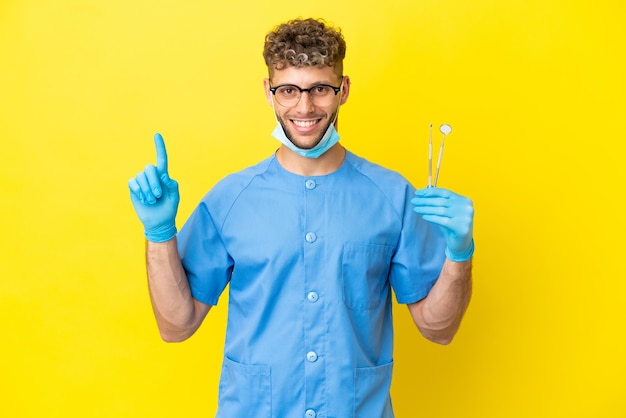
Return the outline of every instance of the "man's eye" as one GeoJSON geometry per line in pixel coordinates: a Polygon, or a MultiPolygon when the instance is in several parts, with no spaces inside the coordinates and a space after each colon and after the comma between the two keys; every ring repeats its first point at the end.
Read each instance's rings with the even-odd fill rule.
{"type": "Polygon", "coordinates": [[[284,87],[280,89],[279,88],[279,93],[283,95],[291,95],[295,94],[295,89],[291,87],[284,87]]]}

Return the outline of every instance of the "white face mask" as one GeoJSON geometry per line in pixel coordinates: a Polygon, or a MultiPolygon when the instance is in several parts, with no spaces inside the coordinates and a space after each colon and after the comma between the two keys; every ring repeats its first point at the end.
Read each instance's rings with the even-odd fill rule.
{"type": "Polygon", "coordinates": [[[339,141],[340,137],[334,126],[338,116],[339,108],[339,104],[335,117],[320,140],[317,145],[309,149],[303,149],[297,146],[288,138],[282,125],[279,120],[274,107],[274,102],[272,99],[272,106],[277,123],[277,126],[272,133],[272,136],[279,140],[284,145],[299,155],[309,158],[318,158],[339,141]]]}

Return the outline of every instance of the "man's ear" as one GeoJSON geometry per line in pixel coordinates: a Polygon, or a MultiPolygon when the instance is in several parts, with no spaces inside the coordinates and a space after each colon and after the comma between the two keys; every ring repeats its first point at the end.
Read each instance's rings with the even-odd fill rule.
{"type": "Polygon", "coordinates": [[[263,84],[264,82],[264,87],[266,98],[267,101],[269,105],[273,107],[273,99],[271,91],[269,90],[270,86],[269,78],[265,78],[263,84]]]}
{"type": "Polygon", "coordinates": [[[351,83],[349,76],[344,76],[343,80],[342,91],[341,93],[342,95],[340,103],[342,106],[347,100],[349,95],[351,83]]]}

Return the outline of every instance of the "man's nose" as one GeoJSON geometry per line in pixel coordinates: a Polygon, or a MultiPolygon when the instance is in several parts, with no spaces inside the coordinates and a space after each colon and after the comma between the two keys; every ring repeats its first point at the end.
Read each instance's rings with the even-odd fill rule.
{"type": "Polygon", "coordinates": [[[309,91],[303,91],[301,92],[300,93],[300,97],[298,102],[295,107],[299,112],[306,113],[310,112],[315,106],[314,105],[309,91]]]}

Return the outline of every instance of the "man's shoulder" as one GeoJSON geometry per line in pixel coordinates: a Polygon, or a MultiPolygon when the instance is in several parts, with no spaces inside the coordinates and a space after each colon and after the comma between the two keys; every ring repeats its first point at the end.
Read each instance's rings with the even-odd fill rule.
{"type": "Polygon", "coordinates": [[[409,182],[398,172],[392,169],[388,168],[352,153],[351,151],[346,150],[346,162],[355,170],[372,181],[377,184],[381,183],[384,184],[388,183],[393,184],[405,184],[409,182]]]}
{"type": "Polygon", "coordinates": [[[216,183],[210,191],[205,196],[203,200],[205,204],[220,202],[223,204],[228,204],[237,198],[237,196],[251,184],[255,178],[267,172],[271,167],[275,160],[275,156],[271,156],[254,165],[233,173],[229,174],[216,183]]]}
{"type": "Polygon", "coordinates": [[[273,155],[256,164],[230,174],[219,181],[215,187],[246,187],[254,178],[267,172],[271,167],[275,160],[275,156],[273,155]]]}

